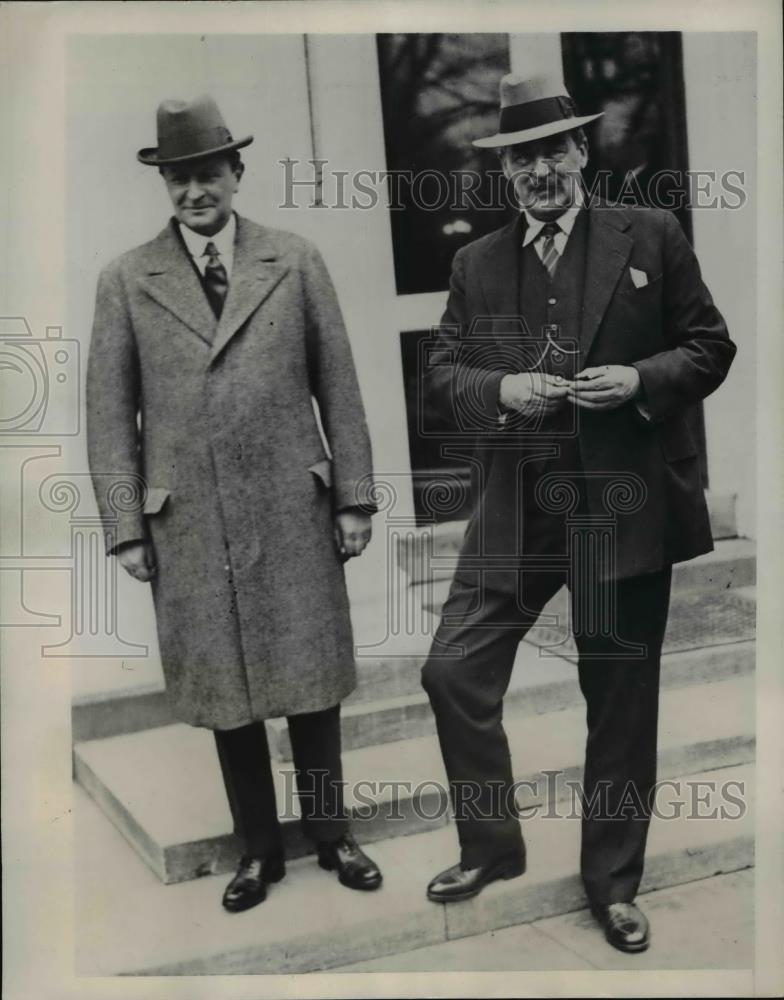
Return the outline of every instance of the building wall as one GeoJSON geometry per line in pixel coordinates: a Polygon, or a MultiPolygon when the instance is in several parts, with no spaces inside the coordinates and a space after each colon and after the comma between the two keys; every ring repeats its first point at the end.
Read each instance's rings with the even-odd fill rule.
{"type": "MultiPolygon", "coordinates": [[[[158,172],[135,162],[136,148],[154,143],[154,109],[161,97],[214,93],[235,133],[253,132],[256,142],[243,153],[248,168],[235,206],[257,221],[302,233],[315,241],[325,256],[344,310],[366,408],[378,479],[387,484],[392,516],[404,522],[413,511],[399,334],[402,330],[427,328],[439,321],[447,293],[398,296],[395,287],[390,224],[384,197],[372,209],[335,208],[334,176],[340,171],[386,169],[375,40],[373,35],[104,37],[98,47],[88,37],[73,40],[68,89],[68,334],[88,343],[96,276],[102,264],[158,232],[170,211],[158,172]],[[296,208],[285,208],[285,158],[298,160],[293,176],[312,183],[296,189],[296,208]],[[321,195],[326,207],[314,207],[313,170],[304,161],[314,156],[327,161],[321,195]]],[[[754,465],[750,443],[754,419],[754,284],[754,201],[738,212],[703,211],[694,213],[695,244],[708,282],[741,350],[730,380],[706,406],[709,470],[714,491],[737,493],[740,532],[754,534],[754,465]]],[[[749,35],[686,35],[683,41],[691,167],[745,170],[752,192],[754,179],[754,46],[749,35]]],[[[384,516],[375,519],[374,539],[364,556],[347,564],[349,588],[355,610],[380,601],[387,591],[393,565],[384,516]]],[[[120,573],[120,605],[135,634],[151,644],[150,657],[136,668],[134,684],[160,677],[149,592],[120,573]]],[[[523,72],[548,67],[561,56],[559,35],[510,36],[511,68],[523,72]]],[[[116,684],[117,671],[98,663],[80,670],[76,686],[82,692],[116,684]]],[[[87,468],[82,440],[72,456],[77,467],[87,468]]]]}
{"type": "MultiPolygon", "coordinates": [[[[754,35],[702,33],[683,36],[690,168],[716,172],[719,179],[726,170],[744,171],[749,200],[740,210],[696,209],[693,213],[694,242],[706,280],[740,348],[728,382],[705,405],[710,485],[715,493],[736,495],[739,533],[754,537],[755,479],[753,449],[749,447],[750,428],[754,427],[755,325],[755,58],[754,35]]],[[[387,210],[380,205],[372,212],[327,212],[312,233],[326,249],[334,244],[333,266],[342,287],[344,308],[358,322],[352,328],[380,476],[406,469],[408,460],[398,335],[401,330],[427,327],[438,322],[446,294],[396,296],[387,210]]],[[[311,85],[318,98],[314,111],[317,154],[349,171],[362,165],[381,170],[385,164],[374,40],[369,36],[311,36],[311,85]]],[[[511,69],[527,74],[550,68],[562,58],[559,34],[510,35],[511,69]]],[[[409,511],[410,496],[402,485],[397,511],[409,511]]],[[[363,566],[374,571],[378,566],[375,548],[363,566]]]]}
{"type": "Polygon", "coordinates": [[[692,212],[695,245],[705,280],[725,318],[739,351],[727,382],[705,404],[708,463],[711,490],[737,495],[738,534],[756,538],[756,470],[755,466],[756,420],[756,215],[756,36],[751,33],[704,33],[683,35],[683,52],[687,113],[690,170],[744,172],[748,201],[738,210],[699,209],[692,212]]]}

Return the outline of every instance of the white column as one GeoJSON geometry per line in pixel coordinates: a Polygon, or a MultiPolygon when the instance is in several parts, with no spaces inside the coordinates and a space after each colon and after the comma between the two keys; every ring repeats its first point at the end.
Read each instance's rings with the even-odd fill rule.
{"type": "Polygon", "coordinates": [[[509,35],[510,59],[510,68],[512,72],[528,77],[543,73],[552,74],[555,67],[560,67],[562,62],[561,35],[556,32],[543,33],[515,34],[509,35]]]}
{"type": "Polygon", "coordinates": [[[683,52],[690,170],[715,171],[719,179],[725,171],[743,171],[745,178],[746,205],[736,210],[713,208],[695,209],[692,213],[695,246],[706,282],[739,349],[727,382],[705,403],[709,477],[712,492],[737,494],[738,534],[755,537],[756,296],[756,201],[755,196],[756,128],[756,50],[754,33],[722,33],[683,33],[683,52]]]}
{"type": "MultiPolygon", "coordinates": [[[[413,511],[404,389],[399,333],[405,329],[429,326],[439,321],[444,297],[397,297],[389,216],[385,186],[373,208],[339,207],[335,171],[347,171],[346,192],[351,195],[350,179],[358,170],[385,171],[386,161],[375,36],[365,35],[308,35],[308,70],[313,117],[315,156],[328,161],[324,169],[324,208],[292,211],[291,227],[313,239],[324,254],[338,292],[352,346],[373,445],[375,471],[379,479],[394,481],[396,516],[413,511]]],[[[383,598],[390,568],[382,513],[374,519],[374,539],[362,558],[349,562],[347,570],[352,607],[383,598]]]]}

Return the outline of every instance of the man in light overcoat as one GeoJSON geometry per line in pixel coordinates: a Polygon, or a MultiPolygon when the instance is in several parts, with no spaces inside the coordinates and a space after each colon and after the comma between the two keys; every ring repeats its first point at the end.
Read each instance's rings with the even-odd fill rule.
{"type": "Polygon", "coordinates": [[[160,168],[175,214],[156,238],[113,261],[100,275],[87,376],[87,423],[89,456],[108,549],[137,580],[151,581],[166,688],[177,719],[213,730],[235,829],[243,844],[243,858],[222,900],[227,910],[243,910],[264,900],[267,885],[284,877],[284,856],[264,719],[288,717],[305,832],[316,842],[319,863],[352,889],[375,889],[381,884],[381,872],[352,839],[343,807],[339,709],[355,684],[353,641],[342,563],[361,552],[370,538],[370,443],[350,348],[334,289],[318,250],[302,237],[253,223],[230,209],[244,169],[239,152],[253,137],[233,140],[212,98],[163,102],[157,111],[158,147],[139,151],[139,161],[160,168]],[[140,484],[142,503],[117,503],[124,483],[140,484]]]}
{"type": "Polygon", "coordinates": [[[474,144],[497,149],[521,210],[511,224],[458,250],[453,263],[448,303],[437,341],[427,357],[426,392],[478,446],[474,457],[480,493],[422,682],[431,699],[455,809],[461,861],[432,879],[427,896],[444,904],[470,898],[495,879],[522,876],[527,859],[515,802],[513,766],[502,722],[503,701],[518,644],[560,587],[568,585],[587,722],[581,874],[591,908],[613,947],[639,953],[649,945],[648,921],[634,901],[642,874],[656,769],[660,655],[668,614],[672,565],[713,548],[697,443],[689,422],[689,410],[723,383],[736,350],[701,276],[696,257],[673,214],[658,208],[608,206],[589,197],[580,186],[589,151],[583,127],[598,116],[579,116],[559,76],[525,80],[512,75],[502,79],[500,131],[474,144]]]}

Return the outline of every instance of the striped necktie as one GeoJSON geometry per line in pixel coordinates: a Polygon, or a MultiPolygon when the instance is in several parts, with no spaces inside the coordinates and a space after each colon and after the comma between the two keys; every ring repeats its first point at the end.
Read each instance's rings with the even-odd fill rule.
{"type": "Polygon", "coordinates": [[[559,261],[560,256],[555,244],[555,235],[561,230],[557,223],[547,223],[541,228],[540,237],[545,238],[542,247],[542,263],[546,269],[550,278],[553,277],[559,261]]]}
{"type": "Polygon", "coordinates": [[[204,285],[206,294],[216,318],[220,318],[228,290],[228,276],[224,266],[219,259],[219,253],[214,243],[210,241],[206,245],[203,256],[207,256],[208,260],[204,272],[204,285]]]}

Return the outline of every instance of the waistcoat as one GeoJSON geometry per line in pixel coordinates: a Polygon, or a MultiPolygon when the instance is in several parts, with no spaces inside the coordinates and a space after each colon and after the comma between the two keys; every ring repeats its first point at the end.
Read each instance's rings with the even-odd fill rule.
{"type": "MultiPolygon", "coordinates": [[[[582,209],[578,214],[553,276],[549,276],[532,243],[520,251],[519,312],[525,322],[526,336],[540,360],[536,370],[572,379],[580,367],[579,346],[587,253],[588,213],[582,209]]],[[[524,548],[528,551],[565,551],[564,515],[542,510],[534,495],[537,480],[548,473],[569,474],[569,479],[576,485],[584,503],[579,444],[576,432],[580,414],[572,402],[567,401],[562,412],[545,420],[541,426],[542,440],[558,448],[558,455],[527,461],[523,475],[523,522],[524,548]]]]}

